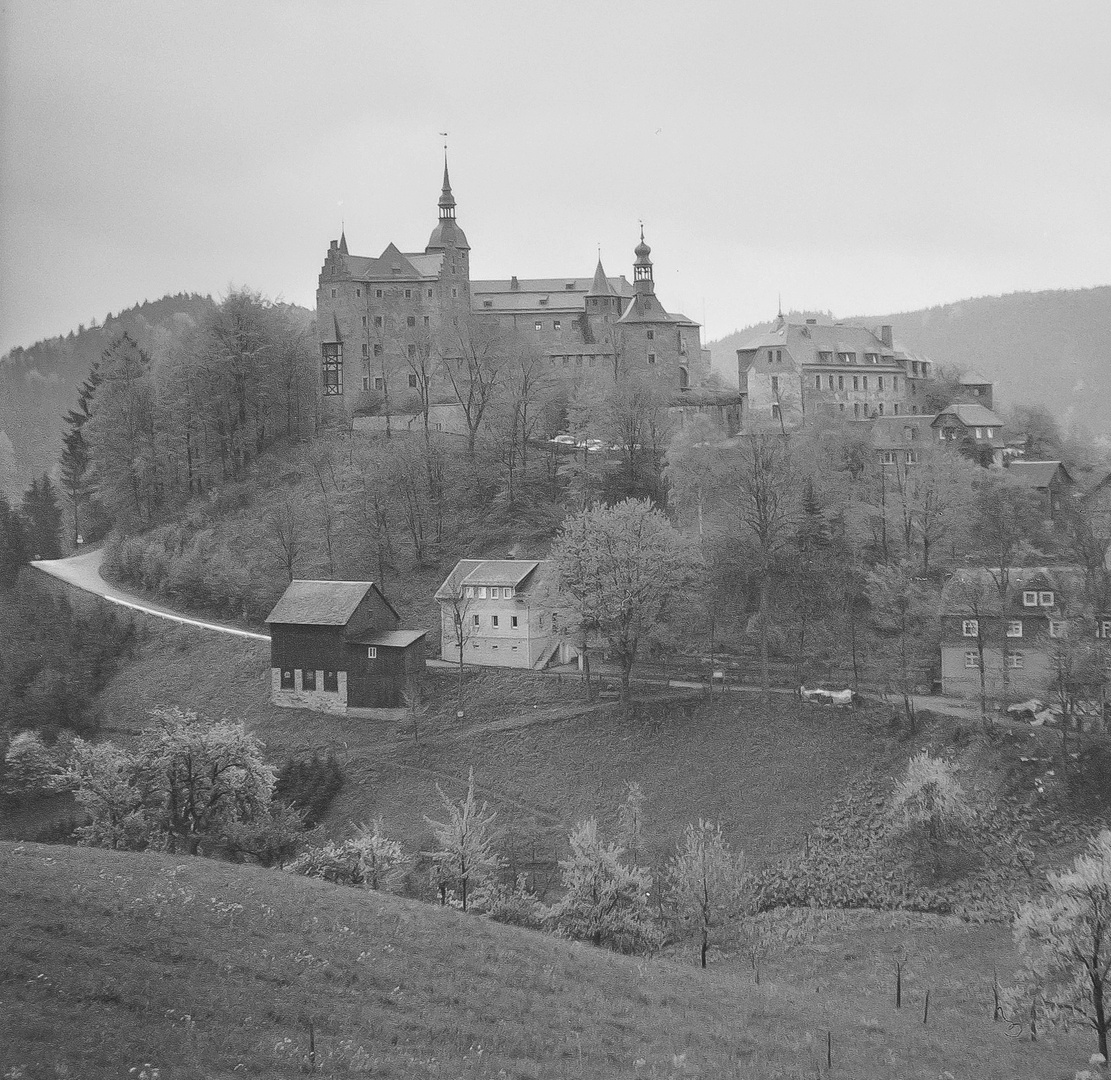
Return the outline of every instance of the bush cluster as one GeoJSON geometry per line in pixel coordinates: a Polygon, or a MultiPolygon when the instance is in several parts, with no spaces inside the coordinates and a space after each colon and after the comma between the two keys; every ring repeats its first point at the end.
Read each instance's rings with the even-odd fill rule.
{"type": "Polygon", "coordinates": [[[290,758],[278,769],[273,796],[275,802],[286,803],[303,812],[306,827],[314,827],[324,815],[344,783],[344,771],[333,753],[322,759],[318,752],[314,752],[311,758],[305,759],[290,758]]]}

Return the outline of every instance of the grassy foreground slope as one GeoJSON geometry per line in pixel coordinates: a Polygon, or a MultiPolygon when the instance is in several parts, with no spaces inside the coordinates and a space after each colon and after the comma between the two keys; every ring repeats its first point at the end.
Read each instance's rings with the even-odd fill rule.
{"type": "Polygon", "coordinates": [[[936,1079],[944,1069],[959,1078],[1066,1077],[1082,1059],[1087,1045],[1077,1038],[1032,1044],[1007,1037],[1005,1025],[990,1023],[990,962],[1013,963],[1004,931],[944,921],[873,915],[859,928],[842,912],[803,950],[755,986],[741,964],[725,958],[707,972],[672,960],[628,958],[419,903],[254,868],[155,855],[0,843],[0,925],[7,946],[0,952],[0,1073],[36,1080],[59,1077],[122,1078],[146,1062],[159,1069],[161,1079],[301,1076],[312,1034],[320,1074],[390,1077],[622,1077],[789,1078],[823,1076],[936,1079]],[[914,957],[903,1010],[891,1002],[890,950],[910,947],[914,957]],[[930,1021],[922,1025],[920,990],[933,987],[930,1021]],[[834,1069],[826,1072],[825,1032],[832,1031],[834,1069]]]}

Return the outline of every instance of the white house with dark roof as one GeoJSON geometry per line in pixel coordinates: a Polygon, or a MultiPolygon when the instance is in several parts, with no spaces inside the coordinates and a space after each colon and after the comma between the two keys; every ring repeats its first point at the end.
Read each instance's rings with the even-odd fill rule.
{"type": "Polygon", "coordinates": [[[549,589],[550,562],[545,560],[505,559],[484,560],[464,559],[457,564],[435,594],[441,606],[441,655],[443,659],[458,663],[461,641],[464,663],[506,667],[543,668],[553,661],[566,662],[573,658],[572,650],[560,641],[556,619],[551,609],[549,589]]]}

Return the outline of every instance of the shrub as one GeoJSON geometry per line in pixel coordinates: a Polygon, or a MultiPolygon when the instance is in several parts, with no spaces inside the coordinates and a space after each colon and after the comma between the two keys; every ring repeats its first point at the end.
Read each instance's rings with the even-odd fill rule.
{"type": "Polygon", "coordinates": [[[4,781],[2,790],[5,794],[37,796],[57,792],[62,787],[62,774],[65,767],[63,750],[46,747],[37,731],[22,731],[12,739],[4,758],[4,781]]]}
{"type": "Polygon", "coordinates": [[[527,886],[525,874],[519,874],[512,885],[498,882],[487,882],[475,889],[471,902],[473,909],[495,921],[530,929],[538,929],[543,926],[547,915],[546,907],[527,886]]]}
{"type": "Polygon", "coordinates": [[[287,868],[292,872],[321,879],[337,884],[386,891],[396,888],[403,878],[408,862],[400,844],[383,836],[380,819],[368,830],[365,826],[358,836],[337,843],[328,840],[323,846],[310,848],[297,857],[287,868]]]}
{"type": "Polygon", "coordinates": [[[310,759],[289,758],[279,769],[274,788],[274,800],[279,803],[286,803],[303,812],[306,827],[314,827],[324,815],[342,786],[344,779],[343,769],[332,752],[323,760],[316,751],[310,759]]]}

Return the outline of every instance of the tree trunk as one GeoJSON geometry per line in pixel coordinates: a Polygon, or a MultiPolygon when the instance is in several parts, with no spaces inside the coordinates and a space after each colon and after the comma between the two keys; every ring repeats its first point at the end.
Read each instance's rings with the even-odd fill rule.
{"type": "Polygon", "coordinates": [[[770,704],[770,684],[768,614],[768,610],[770,599],[770,585],[766,568],[760,584],[760,639],[761,705],[765,720],[768,716],[770,704]]]}
{"type": "Polygon", "coordinates": [[[708,931],[705,925],[702,929],[702,935],[700,951],[700,964],[703,969],[707,968],[708,935],[708,931]]]}

